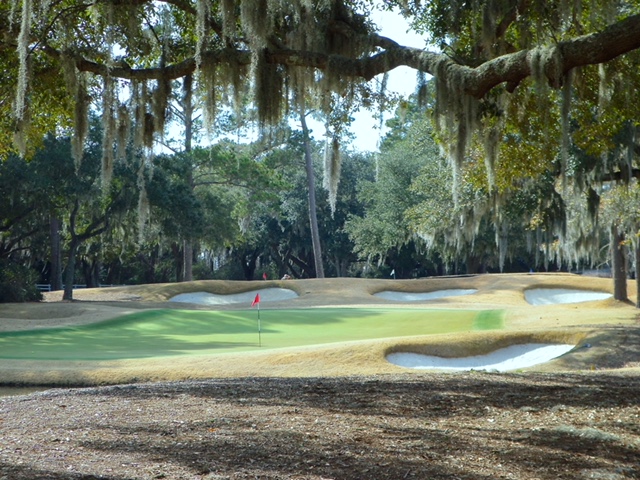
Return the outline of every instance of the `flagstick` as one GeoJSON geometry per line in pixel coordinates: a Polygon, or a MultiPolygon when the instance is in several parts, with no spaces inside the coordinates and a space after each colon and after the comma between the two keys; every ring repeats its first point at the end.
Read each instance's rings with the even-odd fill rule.
{"type": "Polygon", "coordinates": [[[258,325],[259,343],[259,347],[261,347],[261,328],[260,309],[260,305],[259,303],[257,304],[258,310],[258,325]]]}

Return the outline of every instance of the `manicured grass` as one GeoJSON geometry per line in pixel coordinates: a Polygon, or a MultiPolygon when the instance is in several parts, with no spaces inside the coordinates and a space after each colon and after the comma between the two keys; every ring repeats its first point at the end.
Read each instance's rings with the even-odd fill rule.
{"type": "Polygon", "coordinates": [[[484,311],[397,309],[334,309],[261,310],[260,315],[262,347],[258,347],[258,310],[217,311],[157,310],[141,312],[86,326],[0,333],[0,358],[9,359],[61,360],[101,360],[152,357],[192,354],[200,355],[320,344],[391,337],[435,334],[503,328],[503,312],[495,310],[484,311]]]}

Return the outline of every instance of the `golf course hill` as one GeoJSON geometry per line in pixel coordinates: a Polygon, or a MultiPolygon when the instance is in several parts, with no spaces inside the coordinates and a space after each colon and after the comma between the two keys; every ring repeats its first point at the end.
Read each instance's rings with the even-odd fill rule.
{"type": "Polygon", "coordinates": [[[61,301],[62,292],[48,292],[41,303],[3,304],[0,310],[0,377],[3,385],[41,385],[78,386],[228,377],[325,377],[386,374],[465,370],[558,372],[563,371],[637,372],[640,365],[640,327],[634,303],[635,282],[629,281],[629,303],[613,300],[611,279],[557,273],[551,274],[491,274],[426,278],[410,280],[345,278],[248,281],[201,281],[74,290],[74,302],[61,301]]]}

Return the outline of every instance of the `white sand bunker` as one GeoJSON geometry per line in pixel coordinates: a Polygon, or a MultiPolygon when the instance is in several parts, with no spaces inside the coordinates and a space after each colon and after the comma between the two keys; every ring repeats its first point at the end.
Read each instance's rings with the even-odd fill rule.
{"type": "Polygon", "coordinates": [[[373,294],[374,296],[389,300],[398,301],[404,301],[408,302],[415,301],[424,301],[456,296],[469,295],[478,291],[475,289],[450,289],[446,290],[442,290],[424,293],[413,293],[393,291],[384,291],[373,294]]]}
{"type": "Polygon", "coordinates": [[[561,304],[576,303],[599,300],[603,300],[611,297],[611,294],[603,292],[597,292],[573,289],[550,289],[541,288],[525,290],[524,295],[527,302],[532,305],[542,305],[561,304]]]}
{"type": "Polygon", "coordinates": [[[455,371],[466,370],[476,370],[507,371],[530,367],[550,361],[572,350],[575,345],[561,344],[526,344],[524,345],[513,345],[484,355],[454,358],[446,358],[413,353],[393,353],[386,356],[389,362],[399,366],[417,369],[442,369],[455,371]]]}
{"type": "Polygon", "coordinates": [[[293,290],[281,288],[266,288],[242,293],[222,295],[205,292],[195,292],[176,295],[169,300],[175,302],[192,303],[204,305],[223,305],[241,303],[246,303],[249,307],[258,293],[260,296],[260,303],[290,299],[298,297],[298,294],[293,290]]]}

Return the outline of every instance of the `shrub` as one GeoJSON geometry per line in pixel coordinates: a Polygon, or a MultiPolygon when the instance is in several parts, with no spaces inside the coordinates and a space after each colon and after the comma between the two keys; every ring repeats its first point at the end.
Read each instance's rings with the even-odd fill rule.
{"type": "Polygon", "coordinates": [[[4,261],[6,262],[0,262],[0,303],[16,302],[39,301],[43,298],[42,294],[36,287],[38,276],[36,272],[29,268],[18,264],[4,261]]]}

